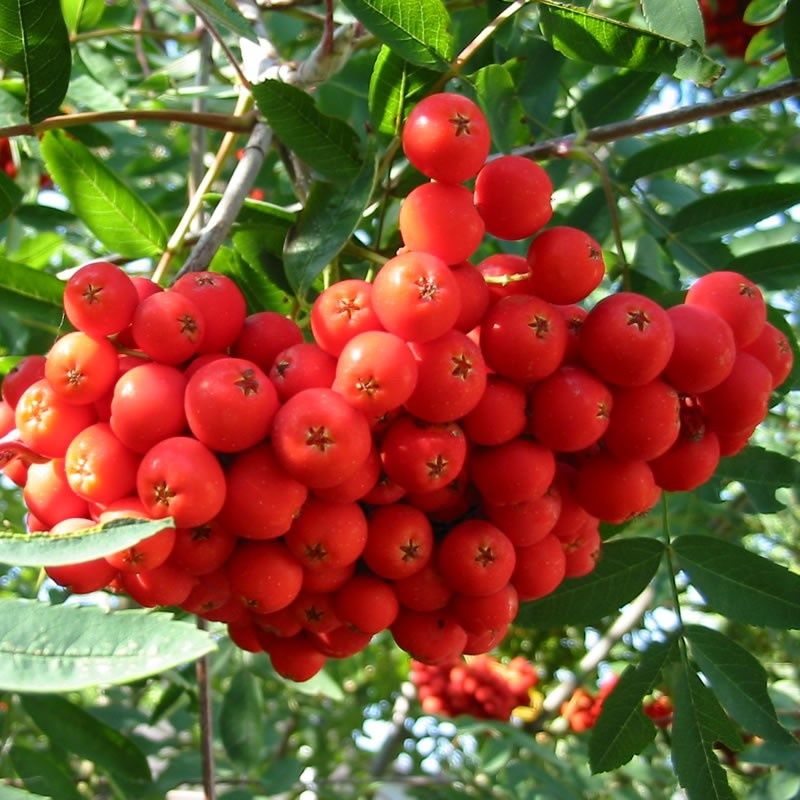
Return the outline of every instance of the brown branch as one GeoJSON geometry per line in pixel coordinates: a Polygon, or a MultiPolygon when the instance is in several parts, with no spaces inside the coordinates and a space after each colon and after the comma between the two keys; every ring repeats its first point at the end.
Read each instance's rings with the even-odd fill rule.
{"type": "Polygon", "coordinates": [[[582,134],[574,134],[547,140],[515,149],[512,154],[537,159],[545,159],[555,156],[565,156],[573,145],[591,143],[602,144],[643,134],[676,127],[685,124],[719,116],[726,116],[736,111],[768,104],[800,95],[800,79],[793,79],[767,87],[681,108],[671,111],[591,128],[582,134]]]}
{"type": "Polygon", "coordinates": [[[29,136],[38,136],[49,130],[62,129],[83,125],[107,122],[137,121],[142,122],[153,121],[186,123],[216,130],[243,133],[251,132],[256,122],[256,114],[248,114],[240,116],[206,112],[198,113],[190,111],[158,109],[128,109],[112,111],[85,112],[49,117],[35,124],[28,123],[0,128],[0,137],[29,136]]]}
{"type": "MultiPolygon", "coordinates": [[[[205,800],[216,800],[216,782],[213,746],[213,728],[212,701],[209,672],[209,655],[204,655],[196,661],[196,673],[198,688],[198,699],[200,726],[203,781],[205,800]]],[[[198,617],[197,624],[199,629],[205,631],[208,627],[206,621],[198,617]]]]}
{"type": "Polygon", "coordinates": [[[243,70],[242,66],[223,36],[203,11],[189,0],[190,4],[208,32],[221,48],[231,66],[236,74],[241,85],[249,90],[251,85],[243,70]]]}

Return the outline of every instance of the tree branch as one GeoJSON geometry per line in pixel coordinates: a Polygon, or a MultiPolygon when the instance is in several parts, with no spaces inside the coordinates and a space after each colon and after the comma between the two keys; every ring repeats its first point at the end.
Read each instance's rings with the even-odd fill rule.
{"type": "Polygon", "coordinates": [[[565,156],[574,144],[606,143],[647,133],[676,127],[688,123],[719,116],[726,116],[736,111],[768,104],[800,95],[800,79],[793,79],[767,87],[681,108],[671,111],[591,128],[582,134],[574,134],[547,140],[513,150],[512,154],[537,159],[545,159],[555,156],[565,156]]]}
{"type": "Polygon", "coordinates": [[[38,136],[49,130],[62,129],[84,125],[107,122],[137,121],[141,122],[154,121],[173,123],[184,123],[222,131],[230,131],[245,133],[252,131],[256,122],[256,113],[236,116],[208,112],[198,113],[191,111],[159,109],[127,109],[123,110],[96,112],[85,112],[49,117],[35,124],[28,123],[0,128],[0,137],[29,136],[38,136]]]}
{"type": "Polygon", "coordinates": [[[590,649],[579,663],[576,671],[552,690],[545,698],[543,702],[543,711],[548,714],[557,713],[563,703],[570,697],[584,675],[595,669],[601,661],[607,657],[612,647],[627,633],[635,627],[652,602],[655,595],[653,588],[649,585],[639,596],[632,601],[618,618],[609,628],[603,637],[590,649]]]}

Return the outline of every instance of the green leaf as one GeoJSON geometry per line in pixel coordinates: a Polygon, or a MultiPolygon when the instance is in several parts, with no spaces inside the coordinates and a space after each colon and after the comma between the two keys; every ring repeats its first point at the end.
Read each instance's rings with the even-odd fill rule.
{"type": "Polygon", "coordinates": [[[794,459],[774,451],[770,451],[758,446],[749,446],[733,457],[722,459],[714,475],[711,488],[718,491],[733,481],[738,481],[744,486],[756,511],[760,513],[774,513],[785,508],[785,504],[776,499],[775,493],[778,488],[800,484],[800,464],[794,459]]]}
{"type": "Polygon", "coordinates": [[[79,563],[102,557],[130,547],[166,528],[174,527],[171,518],[150,521],[122,519],[80,530],[62,534],[22,533],[4,530],[0,531],[0,562],[22,566],[56,566],[79,563]]]}
{"type": "Polygon", "coordinates": [[[525,123],[525,112],[520,102],[514,80],[508,68],[502,64],[491,64],[477,71],[473,76],[479,104],[487,118],[492,134],[492,140],[502,153],[508,153],[527,136],[528,129],[525,123]]]}
{"type": "Polygon", "coordinates": [[[636,537],[605,542],[601,551],[601,556],[594,571],[585,577],[566,581],[547,597],[523,605],[517,620],[520,625],[532,627],[552,627],[569,624],[588,624],[617,611],[643,591],[655,574],[664,551],[663,544],[653,539],[636,537]]]}
{"type": "Polygon", "coordinates": [[[619,174],[621,180],[631,183],[641,177],[722,154],[730,156],[747,152],[764,140],[762,134],[754,128],[730,125],[699,133],[670,138],[639,151],[631,156],[622,167],[619,174]]]}
{"type": "Polygon", "coordinates": [[[652,31],[669,37],[687,45],[694,43],[703,44],[705,40],[705,32],[703,20],[697,0],[670,0],[666,2],[662,0],[642,0],[642,11],[648,28],[652,31]]]}
{"type": "Polygon", "coordinates": [[[101,722],[79,706],[58,695],[22,695],[23,708],[47,737],[55,744],[82,758],[87,759],[114,776],[136,781],[152,781],[149,765],[144,755],[134,743],[115,729],[101,722]]]}
{"type": "Polygon", "coordinates": [[[374,176],[374,161],[367,159],[355,179],[349,184],[341,185],[319,182],[313,184],[304,208],[287,238],[284,250],[284,264],[287,278],[297,294],[304,296],[317,276],[338,254],[355,231],[371,196],[374,176]]]}
{"type": "Polygon", "coordinates": [[[574,110],[579,113],[585,125],[591,127],[606,124],[633,116],[650,94],[652,87],[658,76],[656,72],[623,71],[589,88],[575,105],[574,110]]]}
{"type": "Polygon", "coordinates": [[[70,202],[72,209],[99,240],[111,250],[130,258],[146,257],[160,253],[166,243],[167,235],[163,223],[156,213],[84,146],[60,131],[49,131],[41,140],[41,150],[48,170],[70,202]]]}
{"type": "Polygon", "coordinates": [[[782,212],[800,201],[800,183],[784,184],[775,183],[727,190],[703,197],[681,208],[673,218],[672,227],[673,232],[691,240],[703,239],[736,231],[754,224],[776,213],[782,212]]]}
{"type": "Polygon", "coordinates": [[[349,125],[340,119],[322,114],[317,108],[312,98],[305,92],[281,81],[269,79],[253,87],[253,94],[260,110],[279,139],[301,159],[325,179],[338,182],[351,179],[358,171],[362,163],[358,151],[358,137],[349,125]]]}
{"type": "Polygon", "coordinates": [[[99,22],[105,9],[105,0],[60,0],[62,13],[68,29],[71,34],[84,30],[90,29],[99,22]]]}
{"type": "Polygon", "coordinates": [[[34,794],[24,790],[11,787],[4,784],[0,784],[0,800],[54,800],[52,798],[38,794],[34,794]]]}
{"type": "Polygon", "coordinates": [[[548,0],[539,2],[541,31],[558,51],[570,58],[597,64],[670,74],[705,85],[713,83],[722,72],[722,67],[706,56],[696,47],[688,48],[679,42],[637,27],[575,7],[548,0]]]}
{"type": "Polygon", "coordinates": [[[743,16],[743,21],[750,25],[766,25],[771,23],[780,18],[784,11],[785,5],[784,0],[752,0],[748,4],[743,16]]]}
{"type": "Polygon", "coordinates": [[[453,41],[449,30],[450,18],[444,3],[439,0],[343,0],[345,6],[368,30],[403,59],[419,66],[444,72],[453,54],[453,41]]]}
{"type": "Polygon", "coordinates": [[[64,284],[54,276],[4,258],[0,256],[0,310],[3,314],[12,313],[19,322],[55,335],[59,333],[63,321],[62,298],[64,284]]]}
{"type": "Polygon", "coordinates": [[[437,72],[407,62],[383,44],[376,59],[369,86],[369,106],[371,122],[379,132],[391,135],[398,135],[409,107],[415,100],[420,99],[435,82],[437,78],[437,72]]]}
{"type": "Polygon", "coordinates": [[[188,0],[191,6],[215,22],[219,23],[234,33],[253,42],[257,43],[258,39],[254,31],[253,25],[236,9],[235,5],[224,0],[188,0]]]}
{"type": "Polygon", "coordinates": [[[721,741],[732,749],[738,749],[741,745],[740,737],[726,716],[713,694],[700,680],[697,675],[682,667],[677,672],[673,693],[675,709],[673,718],[672,759],[679,783],[686,790],[689,800],[735,800],[725,773],[712,749],[714,742],[721,741]]]}
{"type": "Polygon", "coordinates": [[[50,606],[34,601],[11,599],[0,601],[0,690],[31,692],[69,691],[99,685],[124,683],[144,678],[201,656],[215,648],[214,639],[191,624],[175,621],[169,613],[128,610],[107,613],[96,607],[50,606]]]}
{"type": "Polygon", "coordinates": [[[788,0],[784,17],[784,41],[786,53],[786,57],[792,74],[795,78],[800,78],[800,0],[788,0]]]}
{"type": "Polygon", "coordinates": [[[223,744],[227,753],[232,760],[248,766],[254,766],[262,762],[266,752],[266,739],[264,733],[264,699],[260,682],[248,669],[240,669],[233,677],[223,700],[220,718],[220,732],[223,744]]]}
{"type": "Polygon", "coordinates": [[[790,629],[800,628],[800,576],[776,564],[741,547],[707,536],[686,534],[675,539],[673,546],[679,565],[689,576],[693,585],[703,596],[710,607],[733,620],[757,626],[790,629]]]}
{"type": "Polygon", "coordinates": [[[263,791],[267,792],[269,797],[274,797],[288,793],[296,786],[304,769],[305,765],[292,755],[271,763],[269,767],[261,778],[260,785],[263,791]]]}
{"type": "Polygon", "coordinates": [[[242,291],[246,299],[250,313],[267,310],[288,314],[292,311],[292,300],[284,289],[274,280],[274,276],[282,273],[282,265],[279,259],[267,249],[262,248],[262,231],[248,226],[233,234],[234,250],[224,247],[219,249],[212,262],[212,269],[233,279],[242,291]]]}
{"type": "Polygon", "coordinates": [[[21,202],[23,197],[23,193],[19,186],[4,172],[0,172],[0,221],[6,218],[17,209],[21,202]]]}
{"type": "Polygon", "coordinates": [[[723,634],[702,626],[689,625],[683,630],[691,645],[692,655],[725,709],[744,729],[770,741],[794,746],[800,755],[800,744],[779,722],[767,689],[767,672],[753,655],[723,634]]]}
{"type": "Polygon", "coordinates": [[[34,792],[44,793],[60,800],[82,800],[82,796],[75,786],[76,778],[68,764],[58,760],[49,752],[35,749],[15,742],[9,754],[15,770],[27,788],[34,792]]]}
{"type": "Polygon", "coordinates": [[[770,290],[793,289],[797,283],[797,276],[800,271],[800,243],[793,242],[758,250],[737,256],[730,263],[729,268],[745,275],[765,288],[770,290]]]}
{"type": "Polygon", "coordinates": [[[28,120],[34,124],[57,112],[67,90],[71,66],[71,56],[67,29],[62,16],[58,0],[5,0],[0,6],[0,63],[21,73],[25,81],[25,113],[28,120]]]}
{"type": "Polygon", "coordinates": [[[651,692],[659,681],[663,667],[677,654],[677,643],[674,638],[661,643],[652,643],[642,655],[637,666],[628,666],[620,677],[618,683],[604,701],[601,713],[593,730],[589,742],[590,765],[593,774],[617,769],[643,750],[654,739],[656,728],[642,711],[642,698],[651,692]]]}

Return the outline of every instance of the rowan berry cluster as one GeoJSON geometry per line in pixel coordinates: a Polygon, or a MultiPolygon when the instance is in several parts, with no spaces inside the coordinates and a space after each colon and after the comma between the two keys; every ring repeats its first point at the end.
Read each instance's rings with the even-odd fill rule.
{"type": "Polygon", "coordinates": [[[515,708],[529,706],[531,701],[530,693],[538,681],[538,676],[532,665],[523,657],[516,657],[506,664],[486,655],[479,655],[465,662],[459,661],[437,665],[430,665],[412,660],[410,674],[423,710],[427,713],[453,717],[464,715],[485,719],[508,720],[515,708]]]}
{"type": "Polygon", "coordinates": [[[760,28],[744,23],[744,15],[750,0],[700,0],[700,6],[705,27],[707,44],[719,44],[728,56],[740,58],[744,56],[751,39],[759,32],[760,28]]]}
{"type": "Polygon", "coordinates": [[[271,311],[246,315],[245,299],[232,280],[209,271],[184,275],[168,291],[101,261],[80,268],[65,285],[64,310],[76,331],[60,337],[47,355],[26,358],[3,382],[5,429],[16,428],[33,464],[16,459],[5,471],[23,487],[32,530],[66,531],[117,518],[174,518],[175,526],[105,560],[49,570],[55,580],[81,593],[113,584],[144,605],[173,605],[228,624],[232,640],[247,650],[268,652],[277,671],[299,680],[310,678],[328,658],[352,655],[384,628],[418,660],[434,664],[488,651],[502,639],[521,602],[544,597],[566,578],[589,574],[600,551],[599,521],[619,523],[652,508],[662,490],[691,490],[712,476],[720,457],[741,448],[766,412],[770,392],[791,369],[791,351],[783,334],[765,322],[765,304],[758,288],[741,275],[718,271],[696,281],[682,304],[668,310],[630,291],[608,296],[588,312],[576,304],[597,288],[605,272],[600,244],[579,229],[551,226],[550,181],[541,167],[513,155],[490,160],[487,122],[473,103],[458,94],[427,97],[412,111],[402,137],[406,155],[431,181],[413,189],[401,207],[399,225],[406,248],[382,267],[373,282],[350,278],[320,293],[310,313],[311,342],[293,321],[271,311]],[[526,257],[502,254],[469,264],[486,231],[500,240],[532,238],[526,257]],[[475,175],[474,192],[461,184],[475,175]]]}

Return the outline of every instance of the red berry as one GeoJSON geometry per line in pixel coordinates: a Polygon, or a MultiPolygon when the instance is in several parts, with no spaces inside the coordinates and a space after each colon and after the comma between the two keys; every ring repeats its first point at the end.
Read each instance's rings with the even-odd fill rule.
{"type": "Polygon", "coordinates": [[[139,298],[136,288],[129,277],[117,265],[100,261],[83,266],[72,275],[65,286],[63,299],[66,316],[74,327],[97,339],[120,332],[131,323],[139,298]]]}

